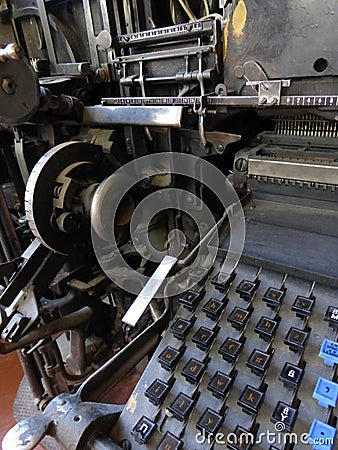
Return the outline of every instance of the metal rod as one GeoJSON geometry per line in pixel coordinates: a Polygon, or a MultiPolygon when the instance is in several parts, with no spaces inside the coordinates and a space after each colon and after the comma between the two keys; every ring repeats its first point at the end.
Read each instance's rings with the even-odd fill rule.
{"type": "Polygon", "coordinates": [[[99,436],[100,435],[96,435],[92,437],[91,437],[86,446],[86,450],[121,450],[121,448],[110,439],[107,437],[103,435],[99,436]]]}
{"type": "Polygon", "coordinates": [[[18,351],[18,356],[22,367],[29,384],[32,393],[37,403],[41,400],[43,395],[44,391],[41,381],[41,379],[38,374],[36,365],[34,363],[34,357],[31,355],[25,354],[24,351],[18,351]]]}
{"type": "Polygon", "coordinates": [[[21,175],[17,160],[14,155],[9,142],[5,141],[7,142],[2,147],[5,158],[6,165],[11,179],[12,180],[20,202],[22,206],[24,206],[24,202],[25,188],[21,175]]]}
{"type": "Polygon", "coordinates": [[[8,237],[9,243],[13,254],[15,258],[21,255],[22,251],[15,229],[10,215],[3,191],[2,187],[0,185],[0,214],[1,220],[5,229],[5,231],[8,237]]]}
{"type": "Polygon", "coordinates": [[[0,343],[0,354],[6,354],[10,352],[37,342],[39,340],[58,332],[63,331],[75,329],[80,327],[89,321],[93,314],[92,308],[85,307],[80,310],[72,313],[66,316],[56,320],[48,324],[35,329],[30,332],[17,342],[11,343],[0,343]]]}
{"type": "MultiPolygon", "coordinates": [[[[9,244],[8,239],[3,226],[2,223],[1,219],[0,221],[0,242],[3,252],[4,255],[7,261],[11,261],[13,258],[13,256],[11,248],[9,244]]],[[[1,218],[3,217],[1,216],[0,216],[1,218]]]]}

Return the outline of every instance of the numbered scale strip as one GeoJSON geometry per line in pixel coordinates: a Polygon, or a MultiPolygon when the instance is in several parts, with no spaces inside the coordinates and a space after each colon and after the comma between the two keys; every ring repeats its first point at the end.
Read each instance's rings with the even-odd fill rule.
{"type": "Polygon", "coordinates": [[[130,105],[137,106],[187,106],[198,106],[202,104],[205,106],[244,106],[248,107],[263,106],[276,106],[311,107],[315,106],[320,107],[338,107],[338,95],[333,95],[329,96],[282,96],[279,103],[275,104],[268,104],[260,105],[258,96],[216,96],[200,97],[196,96],[190,97],[135,97],[105,98],[102,99],[102,105],[117,106],[126,106],[130,105]]]}

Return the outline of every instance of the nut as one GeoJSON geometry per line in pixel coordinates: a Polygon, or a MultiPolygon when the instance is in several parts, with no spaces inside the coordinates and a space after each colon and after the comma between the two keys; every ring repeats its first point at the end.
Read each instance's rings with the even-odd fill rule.
{"type": "Polygon", "coordinates": [[[1,83],[1,87],[4,92],[9,95],[11,95],[15,93],[16,86],[12,79],[8,78],[3,78],[1,83]]]}

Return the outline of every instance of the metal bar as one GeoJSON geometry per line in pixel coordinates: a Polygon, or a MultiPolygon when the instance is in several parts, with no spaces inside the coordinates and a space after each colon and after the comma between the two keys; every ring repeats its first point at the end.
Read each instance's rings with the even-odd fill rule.
{"type": "Polygon", "coordinates": [[[210,32],[214,31],[212,26],[213,22],[211,19],[208,23],[209,27],[204,24],[207,22],[198,22],[191,24],[182,24],[161,28],[155,29],[124,35],[117,36],[117,41],[120,46],[127,46],[152,44],[158,42],[162,43],[164,38],[172,40],[179,38],[184,39],[196,36],[199,36],[206,31],[210,32]]]}
{"type": "Polygon", "coordinates": [[[8,241],[8,239],[1,221],[0,219],[0,242],[2,249],[2,250],[7,261],[11,261],[13,259],[12,250],[10,245],[8,241]]]}
{"type": "Polygon", "coordinates": [[[45,325],[37,328],[30,332],[17,342],[11,343],[0,343],[0,354],[5,354],[34,343],[55,333],[76,329],[87,323],[93,315],[92,309],[87,306],[77,311],[69,314],[45,325]]]}
{"type": "Polygon", "coordinates": [[[41,380],[38,374],[36,365],[34,363],[34,357],[31,355],[25,354],[24,351],[18,351],[18,356],[22,367],[29,384],[32,393],[37,404],[41,399],[44,392],[44,389],[42,385],[41,380]]]}
{"type": "Polygon", "coordinates": [[[94,67],[98,67],[99,66],[99,62],[97,50],[96,45],[96,38],[93,25],[92,17],[91,8],[89,0],[84,0],[83,3],[83,8],[85,17],[86,27],[88,39],[89,48],[90,52],[91,62],[94,67]]]}
{"type": "Polygon", "coordinates": [[[114,13],[115,24],[116,30],[117,35],[120,35],[122,33],[120,17],[119,13],[118,2],[114,1],[113,0],[112,5],[114,13]]]}
{"type": "Polygon", "coordinates": [[[248,176],[260,176],[284,179],[289,179],[312,182],[336,185],[338,184],[338,165],[333,165],[310,163],[298,161],[268,160],[261,158],[250,157],[248,163],[248,176]]]}
{"type": "Polygon", "coordinates": [[[49,24],[49,23],[44,0],[37,0],[37,2],[39,10],[39,14],[43,30],[49,58],[51,66],[52,66],[52,72],[56,71],[57,63],[56,55],[55,53],[54,46],[50,29],[49,24]]]}
{"type": "Polygon", "coordinates": [[[2,187],[0,185],[0,210],[1,220],[5,229],[5,231],[8,237],[9,243],[15,258],[21,255],[22,251],[17,234],[16,233],[8,208],[3,191],[2,187]]]}
{"type": "MultiPolygon", "coordinates": [[[[192,96],[190,97],[124,97],[102,98],[102,104],[107,105],[122,106],[131,105],[153,106],[189,106],[199,105],[201,102],[201,97],[197,96],[192,96]]],[[[205,98],[207,106],[246,106],[250,107],[258,105],[258,96],[210,96],[205,98]]]]}
{"type": "Polygon", "coordinates": [[[83,121],[86,124],[133,125],[146,126],[162,126],[179,128],[181,125],[182,107],[178,106],[173,106],[169,107],[163,106],[155,106],[151,108],[140,106],[93,106],[84,108],[83,121]]]}
{"type": "Polygon", "coordinates": [[[94,435],[96,436],[91,437],[86,446],[86,450],[122,450],[121,447],[116,444],[110,439],[108,437],[101,435],[103,436],[94,435]]]}
{"type": "Polygon", "coordinates": [[[130,5],[130,0],[123,0],[123,8],[125,17],[125,21],[126,29],[127,33],[131,33],[134,31],[130,5]]]}
{"type": "MultiPolygon", "coordinates": [[[[27,251],[32,248],[32,253],[23,266],[12,280],[3,293],[0,299],[2,305],[8,307],[17,296],[20,291],[21,290],[26,287],[29,282],[36,276],[36,272],[42,269],[43,263],[54,256],[52,252],[48,249],[40,244],[36,246],[37,239],[28,247],[27,251]]],[[[1,232],[1,226],[0,229],[1,232]]]]}
{"type": "Polygon", "coordinates": [[[135,327],[138,322],[143,315],[156,294],[162,285],[165,279],[170,271],[177,261],[177,258],[170,256],[166,255],[163,259],[138,296],[134,301],[122,319],[122,322],[127,324],[133,327],[135,327]]]}
{"type": "MultiPolygon", "coordinates": [[[[9,173],[14,185],[20,201],[21,205],[24,205],[25,186],[23,182],[17,160],[14,155],[11,148],[11,142],[8,142],[7,139],[2,148],[4,153],[6,165],[9,173]]],[[[12,138],[11,139],[12,142],[12,138]]]]}
{"type": "MultiPolygon", "coordinates": [[[[164,105],[168,106],[172,105],[177,106],[188,106],[199,105],[201,101],[201,98],[197,96],[192,96],[190,97],[122,97],[102,98],[101,102],[105,105],[123,106],[127,105],[160,106],[164,105]]],[[[236,106],[247,107],[274,108],[289,106],[298,107],[313,107],[313,104],[310,105],[305,102],[308,97],[304,96],[296,97],[301,100],[294,104],[288,104],[287,99],[292,97],[282,97],[280,105],[274,105],[262,106],[258,104],[259,96],[207,96],[205,99],[207,106],[236,106]]],[[[317,96],[312,97],[312,102],[314,102],[316,106],[321,106],[337,108],[338,104],[338,95],[334,96],[329,96],[325,97],[317,96]],[[319,99],[324,99],[320,105],[319,103],[319,99]]]]}
{"type": "Polygon", "coordinates": [[[139,8],[137,2],[137,0],[132,0],[132,6],[134,18],[134,28],[135,32],[139,32],[141,28],[139,13],[139,8]]]}
{"type": "Polygon", "coordinates": [[[213,44],[208,46],[199,46],[179,49],[171,50],[167,50],[159,51],[152,53],[145,53],[119,57],[115,60],[112,61],[114,64],[134,62],[145,61],[153,61],[165,59],[176,58],[180,56],[192,55],[196,55],[202,53],[210,53],[215,51],[213,44]]]}

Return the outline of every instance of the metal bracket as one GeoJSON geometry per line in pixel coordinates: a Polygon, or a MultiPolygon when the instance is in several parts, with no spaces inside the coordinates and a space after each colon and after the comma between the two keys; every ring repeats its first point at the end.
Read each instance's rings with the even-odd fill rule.
{"type": "MultiPolygon", "coordinates": [[[[111,405],[89,402],[82,402],[78,395],[62,394],[52,400],[46,408],[43,414],[22,421],[10,430],[5,437],[2,444],[3,450],[9,450],[15,448],[19,450],[30,450],[36,447],[40,440],[49,433],[61,444],[63,448],[74,449],[82,449],[97,448],[87,446],[88,439],[93,438],[99,429],[101,433],[108,434],[112,423],[117,419],[123,409],[123,405],[111,405]]],[[[109,445],[107,448],[118,450],[122,450],[115,444],[106,437],[106,441],[109,445]]],[[[96,441],[90,441],[95,444],[96,441]]]]}
{"type": "Polygon", "coordinates": [[[280,105],[281,101],[281,93],[282,87],[289,87],[291,84],[291,80],[264,80],[262,81],[251,81],[246,83],[246,85],[254,87],[258,87],[258,105],[280,105]]]}

